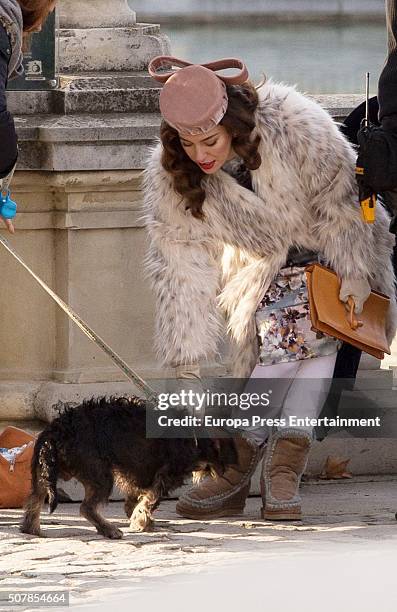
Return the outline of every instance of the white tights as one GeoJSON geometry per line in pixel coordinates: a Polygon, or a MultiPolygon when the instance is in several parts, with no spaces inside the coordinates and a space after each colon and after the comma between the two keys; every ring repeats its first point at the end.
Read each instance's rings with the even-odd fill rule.
{"type": "MultiPolygon", "coordinates": [[[[317,418],[322,409],[331,385],[337,353],[331,355],[264,366],[257,365],[254,369],[245,389],[245,392],[252,392],[258,385],[257,379],[278,379],[270,397],[270,406],[266,408],[263,416],[267,418],[277,418],[286,420],[286,427],[290,427],[289,422],[289,416],[317,418]]],[[[254,427],[244,428],[245,435],[251,438],[259,445],[265,443],[273,427],[266,426],[254,427]]],[[[312,434],[313,429],[310,425],[298,428],[312,434]]],[[[281,429],[284,425],[277,428],[281,429]]]]}

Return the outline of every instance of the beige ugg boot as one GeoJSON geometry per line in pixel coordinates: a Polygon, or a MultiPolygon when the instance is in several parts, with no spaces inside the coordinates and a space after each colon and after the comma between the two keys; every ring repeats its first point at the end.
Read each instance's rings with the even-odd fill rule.
{"type": "Polygon", "coordinates": [[[185,518],[208,520],[225,516],[241,515],[244,510],[246,499],[249,493],[251,477],[264,453],[254,442],[246,438],[241,437],[236,439],[236,448],[238,456],[238,464],[227,469],[223,475],[214,479],[207,477],[197,486],[191,488],[180,497],[176,505],[176,512],[185,518]]]}
{"type": "Polygon", "coordinates": [[[307,432],[295,429],[284,429],[276,432],[268,442],[266,454],[263,464],[261,479],[261,491],[263,503],[262,512],[262,518],[269,520],[301,520],[301,499],[299,493],[300,481],[306,467],[312,438],[307,432]]]}

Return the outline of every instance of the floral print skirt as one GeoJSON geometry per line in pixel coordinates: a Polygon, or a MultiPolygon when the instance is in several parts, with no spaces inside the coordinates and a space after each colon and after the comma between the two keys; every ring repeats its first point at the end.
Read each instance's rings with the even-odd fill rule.
{"type": "Polygon", "coordinates": [[[282,268],[271,284],[264,296],[256,312],[256,325],[260,348],[259,360],[258,365],[273,365],[279,363],[313,358],[332,354],[336,352],[340,346],[340,342],[334,338],[312,331],[309,310],[305,270],[305,266],[289,266],[282,268]]]}

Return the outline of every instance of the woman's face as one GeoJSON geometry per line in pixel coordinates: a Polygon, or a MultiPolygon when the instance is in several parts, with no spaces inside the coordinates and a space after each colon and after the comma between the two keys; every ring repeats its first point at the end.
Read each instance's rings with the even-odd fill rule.
{"type": "Polygon", "coordinates": [[[205,134],[196,135],[192,135],[185,133],[179,133],[180,142],[185,152],[191,160],[195,162],[205,174],[213,174],[223,166],[226,162],[235,156],[232,146],[232,136],[222,125],[218,125],[205,134]]]}

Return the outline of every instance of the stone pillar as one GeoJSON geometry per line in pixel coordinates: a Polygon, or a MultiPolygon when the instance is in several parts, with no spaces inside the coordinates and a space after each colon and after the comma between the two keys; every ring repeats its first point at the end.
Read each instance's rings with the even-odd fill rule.
{"type": "MultiPolygon", "coordinates": [[[[141,272],[145,236],[140,219],[140,176],[148,148],[158,134],[160,119],[158,112],[158,84],[147,75],[147,64],[153,56],[169,52],[169,43],[157,24],[139,24],[125,0],[63,0],[60,4],[60,87],[50,92],[9,92],[9,108],[14,114],[20,142],[19,163],[12,190],[20,206],[16,222],[17,234],[11,240],[35,270],[120,354],[145,378],[160,375],[152,347],[153,298],[141,272]]],[[[0,328],[0,338],[4,349],[0,371],[0,418],[50,418],[59,399],[78,401],[81,397],[120,391],[133,392],[133,387],[107,357],[86,338],[66,316],[4,252],[0,250],[0,265],[12,288],[0,297],[3,312],[12,312],[17,326],[0,328]]]]}
{"type": "Polygon", "coordinates": [[[83,2],[72,0],[61,0],[58,5],[60,16],[60,24],[61,28],[76,28],[74,29],[86,28],[130,27],[131,25],[136,23],[136,14],[129,6],[127,0],[87,0],[83,2]]]}
{"type": "Polygon", "coordinates": [[[168,52],[169,47],[168,39],[161,33],[158,25],[136,23],[136,15],[129,7],[126,0],[88,0],[84,2],[80,0],[63,0],[59,3],[60,21],[60,49],[59,66],[62,74],[90,73],[142,71],[146,68],[149,60],[156,55],[168,52]]]}

